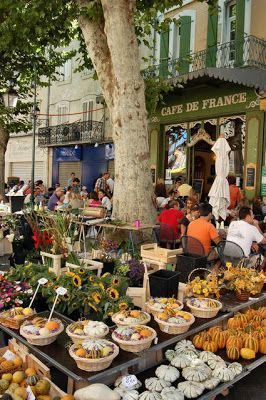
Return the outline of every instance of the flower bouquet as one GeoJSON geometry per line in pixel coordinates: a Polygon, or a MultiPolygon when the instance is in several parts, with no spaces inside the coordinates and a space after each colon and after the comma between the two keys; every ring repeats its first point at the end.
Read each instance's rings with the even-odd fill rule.
{"type": "Polygon", "coordinates": [[[32,295],[33,291],[30,285],[26,282],[17,282],[19,281],[14,282],[7,280],[4,276],[0,275],[0,312],[14,307],[19,307],[23,304],[28,304],[32,295]]]}
{"type": "Polygon", "coordinates": [[[213,297],[219,298],[220,296],[220,289],[223,283],[219,276],[213,273],[208,274],[205,279],[201,279],[199,276],[195,277],[192,281],[188,282],[187,286],[187,290],[190,295],[195,297],[199,296],[200,297],[206,297],[204,298],[215,296],[213,297]]]}

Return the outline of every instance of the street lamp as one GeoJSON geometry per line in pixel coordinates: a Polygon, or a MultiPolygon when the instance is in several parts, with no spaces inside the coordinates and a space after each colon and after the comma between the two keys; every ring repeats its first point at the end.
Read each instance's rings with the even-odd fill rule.
{"type": "Polygon", "coordinates": [[[36,137],[37,119],[40,112],[40,109],[38,108],[37,99],[37,72],[36,65],[34,65],[34,83],[33,81],[34,91],[33,108],[32,112],[33,126],[32,147],[32,160],[31,181],[31,191],[30,202],[33,209],[34,206],[34,194],[35,184],[34,186],[35,178],[35,149],[36,137]]]}
{"type": "Polygon", "coordinates": [[[17,103],[18,99],[18,94],[11,86],[6,92],[2,94],[3,100],[5,107],[12,109],[16,108],[17,103]]]}

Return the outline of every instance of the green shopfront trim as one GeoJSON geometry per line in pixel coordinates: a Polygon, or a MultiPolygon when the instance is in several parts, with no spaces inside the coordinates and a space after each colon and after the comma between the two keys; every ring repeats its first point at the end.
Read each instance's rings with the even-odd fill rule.
{"type": "MultiPolygon", "coordinates": [[[[169,94],[167,99],[165,99],[165,103],[151,119],[150,123],[151,135],[151,156],[152,164],[156,166],[156,170],[157,177],[165,178],[165,160],[166,142],[168,139],[165,134],[165,126],[198,121],[203,122],[212,118],[217,119],[234,116],[245,116],[246,122],[245,149],[243,181],[246,196],[251,199],[260,193],[261,172],[263,159],[263,140],[264,112],[259,110],[258,103],[254,90],[242,86],[234,85],[229,85],[225,83],[223,88],[212,86],[200,86],[185,90],[180,95],[176,94],[169,94]],[[251,188],[246,187],[246,165],[251,163],[256,165],[255,187],[251,188]]],[[[193,161],[193,148],[187,149],[187,167],[186,174],[188,179],[190,179],[189,172],[193,161]]],[[[217,126],[216,138],[219,134],[219,130],[217,126]]]]}

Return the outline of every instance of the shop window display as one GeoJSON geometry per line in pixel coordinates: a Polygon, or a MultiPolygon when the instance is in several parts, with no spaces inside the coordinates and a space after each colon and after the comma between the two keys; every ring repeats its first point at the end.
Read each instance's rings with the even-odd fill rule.
{"type": "Polygon", "coordinates": [[[166,127],[166,134],[169,138],[168,145],[168,155],[167,159],[168,167],[171,171],[171,174],[186,174],[187,152],[186,144],[187,142],[187,124],[180,124],[175,126],[166,127]]]}
{"type": "Polygon", "coordinates": [[[220,118],[220,133],[224,134],[232,150],[229,155],[229,161],[230,173],[241,177],[243,176],[244,168],[244,163],[245,141],[245,116],[232,116],[234,117],[220,118]]]}

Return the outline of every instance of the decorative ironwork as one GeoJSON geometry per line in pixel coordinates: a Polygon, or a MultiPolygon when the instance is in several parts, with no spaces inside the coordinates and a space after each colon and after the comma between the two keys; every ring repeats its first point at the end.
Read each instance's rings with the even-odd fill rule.
{"type": "Polygon", "coordinates": [[[143,72],[144,76],[161,76],[165,78],[172,78],[180,76],[189,72],[193,72],[210,67],[222,68],[247,67],[266,69],[266,41],[253,36],[247,36],[240,42],[233,41],[224,43],[189,55],[187,57],[176,59],[162,60],[161,64],[149,68],[143,72]]]}
{"type": "Polygon", "coordinates": [[[54,126],[39,128],[38,133],[38,145],[42,147],[60,145],[64,144],[91,143],[91,144],[103,141],[104,139],[104,125],[102,120],[100,121],[92,121],[76,122],[67,124],[63,124],[54,126]]]}

